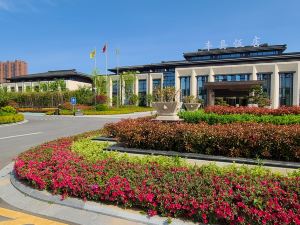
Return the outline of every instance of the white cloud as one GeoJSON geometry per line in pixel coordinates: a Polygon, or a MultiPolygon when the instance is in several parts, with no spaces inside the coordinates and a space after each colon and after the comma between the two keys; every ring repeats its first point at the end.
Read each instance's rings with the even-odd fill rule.
{"type": "Polygon", "coordinates": [[[53,7],[57,5],[57,1],[59,0],[0,0],[0,11],[15,12],[22,12],[26,11],[33,12],[38,12],[40,7],[44,6],[48,6],[53,7]]]}

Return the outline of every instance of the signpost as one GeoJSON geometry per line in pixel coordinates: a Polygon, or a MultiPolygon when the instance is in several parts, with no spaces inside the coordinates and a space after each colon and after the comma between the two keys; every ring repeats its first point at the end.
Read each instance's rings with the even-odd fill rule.
{"type": "Polygon", "coordinates": [[[75,105],[77,104],[77,100],[76,97],[71,97],[70,102],[72,104],[73,108],[73,113],[75,116],[75,105]]]}

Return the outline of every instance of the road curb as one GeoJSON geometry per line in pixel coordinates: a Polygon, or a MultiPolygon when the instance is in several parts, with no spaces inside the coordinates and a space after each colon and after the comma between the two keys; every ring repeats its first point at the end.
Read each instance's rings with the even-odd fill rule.
{"type": "Polygon", "coordinates": [[[13,126],[18,125],[24,124],[28,122],[28,120],[24,119],[26,120],[24,120],[20,122],[6,124],[0,125],[0,128],[3,127],[13,126]]]}
{"type": "MultiPolygon", "coordinates": [[[[14,172],[11,170],[10,176],[10,180],[12,185],[19,191],[25,195],[35,199],[41,201],[51,204],[56,204],[77,209],[86,211],[100,214],[130,221],[135,222],[141,223],[149,225],[167,225],[167,219],[159,216],[150,217],[145,215],[143,215],[136,211],[130,210],[125,210],[116,206],[109,205],[105,205],[101,203],[97,202],[87,201],[85,202],[79,199],[69,197],[65,200],[61,200],[61,197],[57,195],[53,195],[45,190],[42,191],[34,189],[24,184],[18,180],[14,172]]],[[[172,225],[180,225],[184,224],[189,225],[193,225],[196,223],[183,221],[178,219],[172,219],[172,225]]]]}

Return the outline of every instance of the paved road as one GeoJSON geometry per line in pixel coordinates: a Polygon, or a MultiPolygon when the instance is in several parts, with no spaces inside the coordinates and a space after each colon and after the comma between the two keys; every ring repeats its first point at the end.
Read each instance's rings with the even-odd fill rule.
{"type": "MultiPolygon", "coordinates": [[[[95,130],[101,128],[105,124],[109,122],[115,122],[123,118],[141,116],[141,114],[120,116],[85,117],[72,117],[56,116],[34,115],[29,115],[24,116],[28,121],[27,123],[16,125],[0,126],[0,170],[7,165],[20,153],[32,147],[47,141],[53,140],[60,137],[82,133],[86,131],[95,130]]],[[[5,203],[0,197],[0,212],[3,211],[0,215],[0,224],[7,222],[2,221],[8,218],[3,218],[3,212],[6,212],[5,209],[12,209],[21,212],[25,212],[5,203]]],[[[31,215],[26,214],[29,219],[31,215]]],[[[63,223],[66,221],[58,221],[63,223]]],[[[42,217],[48,219],[52,218],[42,217]]]]}
{"type": "Polygon", "coordinates": [[[112,122],[120,120],[120,118],[98,117],[86,118],[88,117],[70,117],[48,116],[38,115],[40,116],[26,115],[26,119],[30,122],[18,125],[6,126],[0,126],[0,169],[1,169],[8,164],[20,153],[32,147],[47,141],[55,139],[59,137],[67,136],[101,128],[105,123],[112,122]]]}

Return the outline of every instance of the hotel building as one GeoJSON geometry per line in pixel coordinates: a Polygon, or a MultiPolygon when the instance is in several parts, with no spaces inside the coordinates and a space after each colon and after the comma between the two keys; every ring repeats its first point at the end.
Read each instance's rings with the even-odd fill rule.
{"type": "MultiPolygon", "coordinates": [[[[137,74],[137,78],[132,88],[133,93],[143,97],[147,94],[152,94],[155,89],[169,86],[173,86],[180,91],[181,98],[185,96],[193,95],[204,100],[205,105],[214,105],[216,97],[222,97],[229,105],[247,105],[247,98],[251,89],[255,86],[262,85],[264,91],[270,99],[272,108],[277,108],[281,106],[299,106],[300,70],[300,52],[295,52],[285,53],[286,45],[273,45],[263,44],[256,47],[252,46],[238,47],[229,47],[225,49],[199,49],[198,51],[185,53],[183,55],[184,59],[179,61],[163,61],[159,63],[134,66],[127,66],[110,69],[113,74],[109,78],[109,94],[110,98],[117,96],[119,89],[119,74],[125,72],[132,71],[137,74]]],[[[127,99],[123,96],[123,103],[127,99]]],[[[124,96],[124,90],[122,92],[124,96]]]]}
{"type": "Polygon", "coordinates": [[[0,83],[2,83],[6,82],[7,79],[23,75],[26,75],[28,72],[27,63],[23,61],[19,60],[16,60],[14,61],[0,62],[0,83]]]}

